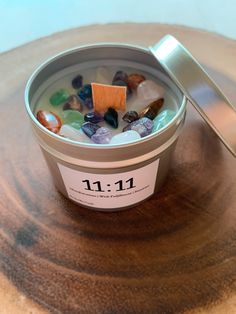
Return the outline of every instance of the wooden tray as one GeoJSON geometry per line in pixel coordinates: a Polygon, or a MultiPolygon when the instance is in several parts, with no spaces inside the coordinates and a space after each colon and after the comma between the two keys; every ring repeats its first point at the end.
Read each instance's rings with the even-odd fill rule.
{"type": "Polygon", "coordinates": [[[213,313],[236,313],[236,258],[236,161],[189,104],[186,123],[177,146],[169,176],[161,192],[145,203],[133,209],[118,213],[105,214],[84,209],[74,205],[58,193],[53,186],[47,167],[31,131],[24,107],[23,96],[26,81],[31,73],[42,61],[63,50],[82,44],[105,41],[113,41],[140,44],[144,46],[155,43],[166,33],[171,33],[181,41],[208,70],[234,104],[236,103],[236,42],[207,32],[175,26],[155,24],[113,24],[98,25],[71,30],[44,38],[2,54],[0,60],[1,73],[0,90],[1,135],[0,148],[0,228],[0,313],[92,313],[176,313],[180,312],[213,313]]]}

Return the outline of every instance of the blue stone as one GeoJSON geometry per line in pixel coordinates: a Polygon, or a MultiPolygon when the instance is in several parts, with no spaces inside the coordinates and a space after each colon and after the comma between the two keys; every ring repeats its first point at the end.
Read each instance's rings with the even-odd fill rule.
{"type": "Polygon", "coordinates": [[[78,92],[78,96],[84,101],[88,98],[92,98],[92,89],[91,84],[84,84],[86,85],[82,86],[78,92]]]}

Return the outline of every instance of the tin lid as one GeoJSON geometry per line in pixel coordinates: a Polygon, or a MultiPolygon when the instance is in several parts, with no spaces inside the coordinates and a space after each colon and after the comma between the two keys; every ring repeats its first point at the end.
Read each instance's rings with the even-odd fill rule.
{"type": "Polygon", "coordinates": [[[194,58],[187,49],[172,36],[167,34],[160,42],[149,48],[151,52],[159,62],[164,69],[175,82],[204,119],[215,132],[231,153],[236,157],[236,111],[226,97],[215,83],[209,76],[198,62],[194,58]]]}

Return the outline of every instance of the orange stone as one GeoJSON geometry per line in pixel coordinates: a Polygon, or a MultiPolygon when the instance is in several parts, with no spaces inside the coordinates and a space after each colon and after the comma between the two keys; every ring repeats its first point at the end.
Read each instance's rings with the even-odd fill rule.
{"type": "Polygon", "coordinates": [[[54,133],[58,133],[60,129],[62,124],[61,120],[57,115],[53,113],[48,111],[41,110],[37,112],[37,120],[45,127],[49,130],[54,133]]]}
{"type": "Polygon", "coordinates": [[[139,84],[145,80],[147,79],[143,76],[143,75],[135,73],[128,75],[128,83],[129,87],[133,90],[136,90],[139,84]]]}
{"type": "Polygon", "coordinates": [[[116,110],[126,111],[126,91],[127,87],[125,86],[118,86],[102,84],[95,83],[91,83],[92,89],[92,95],[93,99],[94,111],[101,112],[106,112],[108,108],[113,108],[116,110]]]}
{"type": "Polygon", "coordinates": [[[156,117],[159,111],[162,107],[164,103],[164,98],[160,98],[152,102],[145,108],[139,113],[139,117],[147,117],[152,120],[156,117]]]}

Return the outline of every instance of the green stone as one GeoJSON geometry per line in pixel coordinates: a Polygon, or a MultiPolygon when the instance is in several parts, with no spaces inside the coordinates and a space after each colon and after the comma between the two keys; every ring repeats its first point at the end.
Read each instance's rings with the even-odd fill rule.
{"type": "Polygon", "coordinates": [[[59,90],[52,95],[49,100],[52,105],[54,106],[58,106],[63,103],[68,99],[70,95],[68,91],[63,89],[61,89],[59,90]]]}
{"type": "Polygon", "coordinates": [[[176,112],[172,110],[167,109],[167,110],[162,111],[161,113],[156,116],[154,120],[153,119],[154,125],[153,132],[160,130],[162,128],[171,121],[176,114],[176,112]]]}
{"type": "Polygon", "coordinates": [[[79,122],[73,122],[69,124],[71,125],[70,126],[78,130],[80,129],[83,123],[79,122]]]}
{"type": "Polygon", "coordinates": [[[68,124],[77,129],[80,129],[82,125],[84,122],[84,115],[79,112],[80,111],[72,110],[67,110],[63,112],[63,118],[62,116],[63,124],[68,124]]]}

